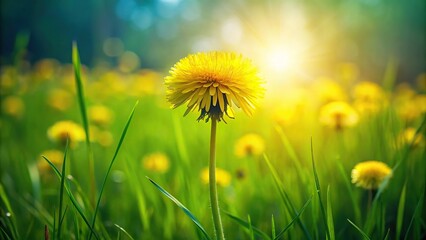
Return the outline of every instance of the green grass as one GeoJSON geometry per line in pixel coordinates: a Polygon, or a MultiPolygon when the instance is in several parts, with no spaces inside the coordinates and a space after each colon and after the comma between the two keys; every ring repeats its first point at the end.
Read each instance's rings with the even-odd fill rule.
{"type": "MultiPolygon", "coordinates": [[[[209,125],[195,120],[197,114],[190,113],[184,118],[185,108],[170,110],[165,100],[162,78],[166,73],[153,80],[156,87],[154,92],[135,95],[129,94],[132,88],[121,89],[114,87],[117,82],[130,86],[135,76],[121,73],[122,79],[110,79],[106,72],[81,66],[76,43],[72,51],[74,71],[67,75],[64,64],[48,80],[40,81],[35,69],[25,72],[11,66],[16,71],[11,76],[16,78],[13,89],[2,89],[0,97],[3,103],[8,96],[18,96],[26,106],[21,118],[2,112],[0,116],[0,239],[44,239],[47,234],[54,239],[213,239],[214,233],[209,202],[209,187],[201,181],[201,170],[208,166],[209,140],[209,125]],[[86,138],[80,143],[63,146],[48,139],[46,132],[51,125],[60,120],[71,120],[82,125],[86,138]],[[99,126],[91,122],[90,106],[102,103],[115,114],[110,125],[99,126]],[[51,90],[59,88],[73,94],[70,105],[66,110],[53,109],[47,99],[51,90]],[[142,162],[143,157],[158,151],[169,158],[169,168],[163,172],[147,169],[142,162]],[[65,153],[60,166],[47,156],[40,156],[47,149],[56,149],[65,153]],[[110,133],[111,142],[102,145],[97,131],[110,133]],[[40,170],[37,165],[43,161],[48,163],[48,170],[40,170]]],[[[338,131],[322,126],[318,120],[320,100],[314,93],[307,99],[302,112],[293,125],[278,125],[273,119],[274,104],[263,104],[251,118],[238,111],[234,120],[219,123],[217,134],[217,167],[225,170],[232,176],[228,186],[219,186],[218,191],[226,239],[421,239],[425,237],[424,199],[426,166],[425,140],[419,145],[413,141],[397,147],[399,133],[407,127],[413,127],[417,135],[425,137],[425,113],[411,120],[403,119],[399,114],[395,100],[397,92],[389,92],[388,103],[381,111],[368,116],[362,116],[356,126],[338,131]],[[351,170],[357,163],[373,159],[385,162],[393,169],[392,177],[386,179],[369,202],[369,192],[351,183],[351,170]],[[266,148],[260,156],[237,157],[233,147],[238,139],[246,133],[256,133],[263,138],[266,148]]],[[[385,74],[382,86],[390,91],[395,88],[395,70],[391,61],[385,74]]],[[[348,98],[353,102],[352,95],[348,89],[348,98]]],[[[315,89],[301,86],[313,93],[315,89]]],[[[116,68],[107,71],[118,73],[116,68]]]]}

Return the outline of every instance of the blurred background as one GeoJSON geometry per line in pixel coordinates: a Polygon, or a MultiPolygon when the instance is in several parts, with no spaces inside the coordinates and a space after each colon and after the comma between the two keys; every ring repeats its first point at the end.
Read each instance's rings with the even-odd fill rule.
{"type": "Polygon", "coordinates": [[[281,81],[287,81],[295,76],[308,81],[315,76],[335,71],[336,63],[351,62],[356,64],[362,76],[368,76],[368,80],[381,81],[388,65],[396,66],[398,76],[396,80],[414,82],[416,77],[426,69],[426,2],[422,0],[399,1],[395,0],[360,0],[342,1],[338,0],[274,1],[216,1],[172,0],[140,1],[136,0],[53,1],[1,0],[1,65],[12,63],[17,56],[25,59],[32,63],[45,58],[53,58],[68,64],[71,60],[71,41],[78,41],[82,62],[90,67],[100,64],[109,64],[109,66],[130,65],[129,71],[139,68],[149,68],[162,71],[166,70],[179,59],[193,52],[209,50],[230,50],[239,52],[253,59],[267,77],[281,81]]]}

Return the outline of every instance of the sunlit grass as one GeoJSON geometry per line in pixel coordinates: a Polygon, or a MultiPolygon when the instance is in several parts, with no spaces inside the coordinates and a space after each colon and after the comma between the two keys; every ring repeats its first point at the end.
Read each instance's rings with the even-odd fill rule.
{"type": "MultiPolygon", "coordinates": [[[[185,109],[171,110],[166,102],[162,73],[147,69],[135,72],[124,72],[118,69],[97,69],[80,66],[76,56],[74,62],[75,73],[69,67],[50,60],[38,64],[25,71],[16,66],[1,66],[0,166],[0,235],[2,239],[43,239],[48,233],[51,239],[196,239],[213,239],[208,187],[202,173],[208,167],[209,125],[194,121],[198,114],[190,113],[184,119],[185,109]],[[66,120],[82,126],[86,144],[65,144],[72,137],[66,134],[58,141],[51,141],[47,132],[55,123],[66,120]]],[[[224,183],[218,185],[223,225],[227,239],[383,239],[423,239],[425,232],[424,216],[425,170],[425,94],[418,86],[395,86],[389,72],[384,81],[366,82],[359,79],[349,82],[329,76],[325,81],[322,75],[314,84],[297,83],[272,91],[251,118],[236,108],[235,117],[219,127],[217,133],[217,168],[224,170],[224,183]],[[359,163],[373,159],[385,163],[393,170],[374,191],[357,187],[351,180],[352,169],[359,163]],[[345,107],[328,112],[325,118],[323,107],[344,102],[345,107]],[[356,113],[356,121],[343,120],[349,115],[345,109],[350,108],[350,114],[356,113]]]]}

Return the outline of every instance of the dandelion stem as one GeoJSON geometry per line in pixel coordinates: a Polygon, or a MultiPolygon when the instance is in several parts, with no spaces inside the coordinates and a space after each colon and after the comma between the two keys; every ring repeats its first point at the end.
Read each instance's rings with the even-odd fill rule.
{"type": "Polygon", "coordinates": [[[210,151],[209,174],[210,199],[214,226],[216,239],[224,240],[225,239],[221,220],[220,216],[218,198],[216,180],[216,131],[217,119],[213,118],[211,120],[211,128],[210,147],[210,151]]]}

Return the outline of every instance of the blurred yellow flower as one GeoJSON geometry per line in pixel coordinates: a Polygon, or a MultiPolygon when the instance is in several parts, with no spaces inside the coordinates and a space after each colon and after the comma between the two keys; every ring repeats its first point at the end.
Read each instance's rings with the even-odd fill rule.
{"type": "Polygon", "coordinates": [[[414,144],[412,145],[413,147],[422,146],[424,143],[424,138],[422,134],[420,132],[416,137],[416,129],[410,127],[402,131],[398,137],[397,143],[399,148],[400,147],[401,147],[408,144],[414,144]]]}
{"type": "Polygon", "coordinates": [[[392,170],[385,163],[377,161],[371,160],[372,161],[367,161],[359,163],[354,167],[351,173],[352,181],[356,186],[361,187],[367,189],[377,189],[386,177],[392,175],[392,170]]]}
{"type": "Polygon", "coordinates": [[[416,83],[420,91],[421,91],[425,92],[426,90],[426,73],[421,73],[416,79],[416,83]]]}
{"type": "Polygon", "coordinates": [[[11,91],[15,86],[17,82],[17,76],[16,78],[17,73],[15,68],[11,66],[2,66],[0,70],[1,71],[0,82],[0,91],[1,95],[3,95],[11,91]]]}
{"type": "Polygon", "coordinates": [[[69,143],[70,147],[74,147],[77,143],[83,141],[85,138],[85,132],[81,126],[71,121],[60,121],[58,122],[57,122],[48,129],[47,134],[49,138],[50,139],[55,142],[65,145],[68,137],[69,137],[69,143]]]}
{"type": "Polygon", "coordinates": [[[385,106],[386,106],[388,100],[384,91],[378,84],[368,81],[364,81],[357,84],[354,88],[354,98],[355,100],[354,105],[357,110],[361,113],[373,113],[377,112],[385,106]]]}
{"type": "Polygon", "coordinates": [[[110,146],[113,142],[113,136],[109,131],[100,129],[100,128],[94,125],[91,125],[89,129],[90,129],[90,135],[91,141],[99,143],[101,146],[106,147],[110,146]]]}
{"type": "Polygon", "coordinates": [[[10,96],[2,100],[2,110],[4,114],[17,118],[19,118],[23,115],[25,107],[24,103],[21,98],[20,98],[16,96],[10,96]]]}
{"type": "Polygon", "coordinates": [[[247,134],[238,139],[235,145],[235,152],[236,156],[240,157],[253,156],[257,156],[261,155],[264,151],[265,149],[265,145],[264,141],[262,137],[256,134],[250,133],[252,134],[247,134]]]}
{"type": "Polygon", "coordinates": [[[165,78],[165,84],[167,88],[167,98],[174,108],[187,103],[187,108],[185,115],[192,111],[197,110],[202,112],[197,120],[201,120],[207,117],[206,122],[211,118],[215,120],[223,120],[224,113],[233,119],[232,103],[243,109],[246,114],[251,115],[259,99],[264,94],[263,82],[258,75],[258,71],[252,64],[250,60],[244,58],[240,55],[234,53],[216,52],[208,52],[206,53],[199,53],[190,55],[182,59],[171,68],[170,75],[165,78]]]}
{"type": "Polygon", "coordinates": [[[63,89],[52,89],[48,94],[47,101],[48,105],[55,109],[62,111],[66,110],[70,107],[74,100],[72,94],[67,91],[63,89]]]}
{"type": "Polygon", "coordinates": [[[169,168],[169,161],[168,157],[164,154],[159,152],[155,153],[153,153],[148,155],[143,158],[142,162],[145,169],[152,171],[161,173],[165,173],[169,168]]]}
{"type": "Polygon", "coordinates": [[[53,59],[43,59],[34,64],[34,72],[37,80],[51,80],[57,72],[60,66],[60,64],[57,60],[53,59]]]}
{"type": "Polygon", "coordinates": [[[60,168],[62,164],[64,157],[64,153],[58,150],[46,150],[41,153],[39,158],[37,162],[37,168],[41,176],[50,172],[53,173],[53,170],[49,164],[42,156],[46,157],[49,161],[50,161],[58,168],[60,168]]]}
{"type": "Polygon", "coordinates": [[[313,86],[313,90],[316,94],[321,104],[328,103],[334,101],[344,101],[347,99],[347,95],[341,86],[332,80],[332,79],[324,77],[320,77],[313,86]]]}
{"type": "Polygon", "coordinates": [[[358,123],[358,114],[348,103],[340,101],[335,101],[337,102],[332,102],[325,105],[320,109],[319,118],[320,123],[326,126],[339,130],[346,127],[352,127],[358,123]]]}
{"type": "MultiPolygon", "coordinates": [[[[232,177],[231,176],[227,171],[220,168],[216,168],[216,182],[219,186],[226,187],[230,185],[232,177]]],[[[200,178],[201,176],[201,181],[205,184],[209,184],[209,170],[208,168],[204,168],[201,172],[200,178]]]]}
{"type": "Polygon", "coordinates": [[[89,106],[88,112],[89,120],[94,124],[100,126],[106,126],[110,124],[112,120],[113,116],[113,112],[107,107],[102,105],[95,105],[90,107],[89,106]]]}
{"type": "Polygon", "coordinates": [[[133,96],[137,96],[154,94],[156,91],[158,87],[158,83],[160,82],[160,77],[158,73],[151,70],[145,69],[144,69],[135,74],[133,74],[133,78],[129,86],[129,93],[133,96]]]}
{"type": "Polygon", "coordinates": [[[426,112],[426,95],[424,94],[418,94],[413,96],[413,97],[409,99],[405,99],[405,101],[400,101],[395,103],[395,105],[397,112],[402,119],[409,122],[418,119],[422,114],[426,112]]]}

